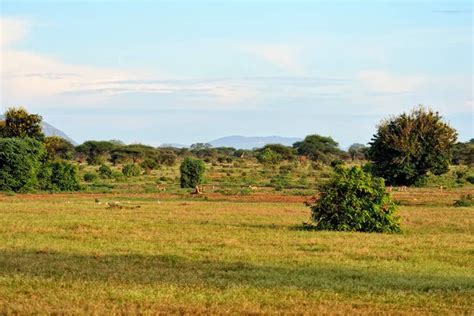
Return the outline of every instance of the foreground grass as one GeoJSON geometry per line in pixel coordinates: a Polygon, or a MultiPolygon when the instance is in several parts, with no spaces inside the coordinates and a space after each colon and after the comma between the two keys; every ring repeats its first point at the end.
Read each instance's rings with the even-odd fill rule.
{"type": "Polygon", "coordinates": [[[309,210],[300,203],[262,203],[227,201],[158,200],[152,196],[129,198],[125,195],[101,197],[101,201],[117,199],[130,208],[110,209],[86,195],[0,196],[0,312],[93,313],[123,312],[127,313],[188,312],[251,313],[255,312],[332,313],[366,312],[421,313],[473,313],[474,275],[473,244],[474,213],[472,209],[451,207],[446,196],[426,191],[411,200],[408,192],[400,196],[404,233],[393,235],[302,231],[299,225],[309,217],[309,210]]]}

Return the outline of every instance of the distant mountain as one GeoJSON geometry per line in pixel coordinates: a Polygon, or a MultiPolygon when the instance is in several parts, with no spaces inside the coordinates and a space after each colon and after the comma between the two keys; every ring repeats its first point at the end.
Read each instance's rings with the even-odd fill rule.
{"type": "Polygon", "coordinates": [[[163,144],[162,144],[158,147],[163,148],[169,147],[176,148],[187,148],[190,146],[176,143],[165,143],[163,144]]]}
{"type": "Polygon", "coordinates": [[[233,147],[237,149],[247,149],[260,148],[268,144],[280,144],[290,146],[294,143],[302,140],[301,138],[291,137],[272,136],[260,137],[231,136],[228,136],[214,140],[208,143],[215,147],[233,147]]]}
{"type": "MultiPolygon", "coordinates": [[[[42,124],[42,129],[45,136],[55,136],[60,137],[67,140],[76,146],[77,144],[76,142],[63,132],[55,127],[48,123],[43,121],[42,124]]],[[[0,115],[0,120],[5,120],[4,115],[0,115]]]]}

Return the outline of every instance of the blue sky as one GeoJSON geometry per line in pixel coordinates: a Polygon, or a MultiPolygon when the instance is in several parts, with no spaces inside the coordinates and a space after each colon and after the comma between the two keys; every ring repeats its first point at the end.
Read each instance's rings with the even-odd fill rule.
{"type": "Polygon", "coordinates": [[[3,108],[14,105],[22,105],[37,113],[79,142],[89,139],[119,139],[150,144],[202,142],[229,135],[263,136],[274,135],[303,137],[312,133],[330,135],[344,147],[356,142],[367,143],[381,119],[410,109],[417,104],[427,105],[440,112],[458,131],[461,141],[474,137],[472,82],[472,1],[438,1],[211,1],[136,2],[6,1],[1,1],[1,104],[3,108]]]}

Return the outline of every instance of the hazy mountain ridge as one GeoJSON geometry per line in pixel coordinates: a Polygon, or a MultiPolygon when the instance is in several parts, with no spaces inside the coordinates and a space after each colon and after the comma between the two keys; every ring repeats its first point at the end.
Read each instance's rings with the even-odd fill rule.
{"type": "Polygon", "coordinates": [[[302,138],[294,137],[271,136],[255,137],[250,137],[234,135],[232,136],[222,137],[209,142],[213,147],[233,147],[237,149],[248,149],[259,148],[264,146],[268,144],[280,144],[290,146],[294,143],[302,140],[302,138]]]}
{"type": "MultiPolygon", "coordinates": [[[[62,131],[59,129],[44,121],[42,123],[42,128],[43,132],[47,137],[54,136],[60,137],[67,140],[73,144],[74,146],[78,145],[75,141],[62,131]]],[[[4,120],[5,119],[4,115],[0,115],[0,120],[4,120]]]]}

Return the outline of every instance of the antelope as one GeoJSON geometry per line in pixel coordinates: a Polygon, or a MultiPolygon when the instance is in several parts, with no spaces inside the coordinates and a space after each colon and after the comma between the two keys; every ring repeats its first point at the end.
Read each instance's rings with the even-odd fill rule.
{"type": "Polygon", "coordinates": [[[402,186],[398,188],[398,191],[407,191],[407,187],[406,186],[402,186]]]}
{"type": "Polygon", "coordinates": [[[156,185],[157,190],[162,192],[166,191],[166,186],[162,184],[157,184],[159,185],[156,185]]]}

